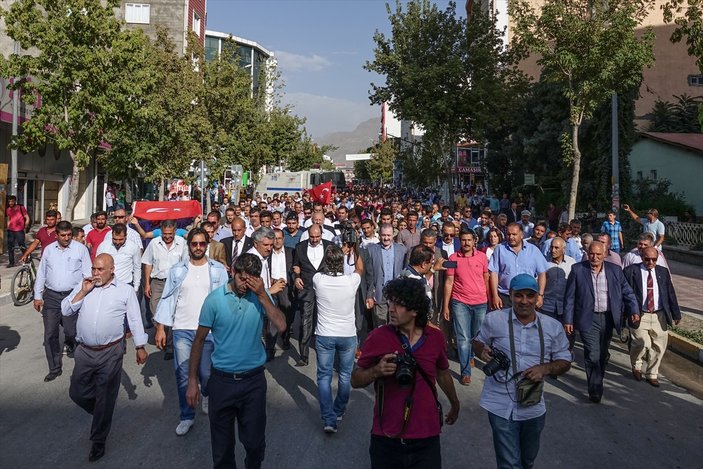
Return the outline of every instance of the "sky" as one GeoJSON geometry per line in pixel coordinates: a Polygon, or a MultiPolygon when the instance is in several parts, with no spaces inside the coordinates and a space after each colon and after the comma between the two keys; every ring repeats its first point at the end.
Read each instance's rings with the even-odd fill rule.
{"type": "MultiPolygon", "coordinates": [[[[314,138],[338,131],[353,131],[359,123],[372,118],[380,118],[380,106],[371,106],[369,99],[370,82],[382,84],[384,78],[363,69],[364,62],[373,58],[373,35],[377,29],[388,34],[390,27],[386,11],[386,0],[207,0],[207,29],[227,33],[254,41],[275,54],[285,84],[283,103],[294,105],[294,113],[307,118],[306,129],[314,138]]],[[[439,1],[440,6],[448,2],[439,1]]]]}

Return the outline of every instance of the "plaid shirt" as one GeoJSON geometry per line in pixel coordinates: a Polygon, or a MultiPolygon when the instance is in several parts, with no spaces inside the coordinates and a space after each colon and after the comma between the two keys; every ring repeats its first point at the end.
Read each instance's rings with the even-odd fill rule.
{"type": "Polygon", "coordinates": [[[621,248],[620,243],[620,238],[619,234],[623,231],[620,222],[616,220],[613,225],[607,220],[603,222],[601,228],[601,232],[609,233],[611,240],[611,250],[615,252],[619,252],[621,248]]]}

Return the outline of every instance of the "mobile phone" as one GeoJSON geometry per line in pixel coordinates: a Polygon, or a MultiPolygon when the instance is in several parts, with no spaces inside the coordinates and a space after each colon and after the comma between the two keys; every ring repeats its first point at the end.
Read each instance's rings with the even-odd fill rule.
{"type": "Polygon", "coordinates": [[[457,261],[445,261],[443,264],[444,267],[449,269],[453,269],[457,268],[457,261]]]}

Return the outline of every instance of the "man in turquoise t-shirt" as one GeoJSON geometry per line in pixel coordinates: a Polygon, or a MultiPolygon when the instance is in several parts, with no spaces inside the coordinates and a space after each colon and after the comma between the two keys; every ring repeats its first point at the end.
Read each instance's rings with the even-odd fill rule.
{"type": "Polygon", "coordinates": [[[266,417],[266,379],[264,373],[266,354],[261,338],[264,315],[282,333],[286,328],[286,320],[284,315],[273,303],[265,289],[260,275],[262,267],[260,259],[252,254],[244,253],[238,257],[233,266],[234,276],[229,283],[213,291],[206,297],[201,310],[198,329],[191,349],[188,386],[186,398],[190,406],[195,407],[199,401],[198,376],[198,366],[206,337],[211,331],[214,342],[211,376],[208,384],[211,444],[214,467],[235,467],[235,421],[238,417],[239,438],[246,451],[247,467],[259,468],[264,458],[266,417]]]}

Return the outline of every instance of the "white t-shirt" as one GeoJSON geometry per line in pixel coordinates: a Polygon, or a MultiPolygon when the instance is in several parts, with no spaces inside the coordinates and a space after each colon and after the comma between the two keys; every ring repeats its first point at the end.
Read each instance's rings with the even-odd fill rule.
{"type": "Polygon", "coordinates": [[[316,273],[313,278],[313,285],[316,297],[318,312],[317,324],[315,334],[319,336],[330,337],[351,337],[356,336],[355,314],[355,298],[362,278],[357,272],[350,275],[341,275],[333,276],[321,273],[316,273]]]}
{"type": "Polygon", "coordinates": [[[201,308],[210,289],[209,266],[207,262],[201,266],[196,266],[189,263],[187,276],[181,285],[179,294],[176,305],[176,309],[173,326],[173,329],[189,330],[197,330],[201,308]]]}

